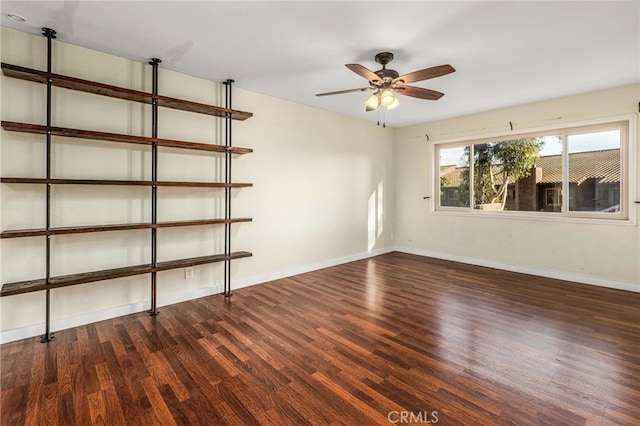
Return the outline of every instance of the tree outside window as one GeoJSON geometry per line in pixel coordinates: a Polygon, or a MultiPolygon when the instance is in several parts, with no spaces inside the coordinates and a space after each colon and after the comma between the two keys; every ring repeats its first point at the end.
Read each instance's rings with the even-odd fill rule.
{"type": "MultiPolygon", "coordinates": [[[[527,138],[478,144],[473,145],[473,194],[474,204],[476,208],[488,206],[496,210],[504,210],[507,199],[509,185],[529,176],[537,161],[539,152],[544,143],[540,138],[527,138]]],[[[470,179],[469,166],[462,171],[463,188],[470,188],[470,179]]],[[[470,158],[470,147],[465,147],[465,159],[470,158]]],[[[468,196],[468,192],[460,196],[468,196]]]]}

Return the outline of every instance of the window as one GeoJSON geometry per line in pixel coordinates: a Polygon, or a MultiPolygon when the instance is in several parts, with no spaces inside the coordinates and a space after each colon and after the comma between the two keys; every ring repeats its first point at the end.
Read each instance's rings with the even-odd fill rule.
{"type": "Polygon", "coordinates": [[[620,129],[606,131],[572,134],[567,137],[569,188],[569,203],[568,207],[569,211],[614,213],[619,211],[620,199],[620,179],[621,175],[620,164],[620,129]]]}
{"type": "Polygon", "coordinates": [[[557,188],[547,188],[546,191],[546,201],[545,205],[554,207],[563,205],[562,204],[561,199],[561,190],[557,188]]]}
{"type": "Polygon", "coordinates": [[[625,194],[627,172],[624,161],[627,156],[629,120],[588,126],[573,127],[492,139],[437,144],[436,151],[439,196],[436,203],[437,210],[465,211],[474,210],[502,212],[509,211],[547,213],[557,215],[621,219],[627,217],[625,194]]]}
{"type": "Polygon", "coordinates": [[[447,148],[443,147],[440,151],[440,158],[441,170],[439,179],[440,183],[440,202],[441,206],[460,207],[469,207],[469,182],[464,180],[463,176],[468,169],[469,155],[463,147],[457,147],[447,148]]]}

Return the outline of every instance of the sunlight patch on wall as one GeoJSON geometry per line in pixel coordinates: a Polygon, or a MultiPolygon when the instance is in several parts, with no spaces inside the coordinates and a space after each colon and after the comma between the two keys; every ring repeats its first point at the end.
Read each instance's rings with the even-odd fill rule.
{"type": "Polygon", "coordinates": [[[384,200],[383,181],[381,180],[378,185],[377,194],[377,237],[379,238],[382,234],[384,223],[383,217],[384,209],[384,200]]]}
{"type": "Polygon", "coordinates": [[[370,253],[375,245],[376,239],[376,191],[374,191],[369,198],[368,203],[368,252],[370,253]]]}
{"type": "Polygon", "coordinates": [[[371,253],[377,240],[381,235],[383,231],[384,208],[383,181],[381,180],[378,184],[376,189],[372,193],[368,201],[368,252],[371,253]]]}

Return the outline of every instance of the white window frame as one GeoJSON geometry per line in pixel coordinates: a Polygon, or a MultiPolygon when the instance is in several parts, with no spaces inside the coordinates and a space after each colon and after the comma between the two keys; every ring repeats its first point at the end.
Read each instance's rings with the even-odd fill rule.
{"type": "MultiPolygon", "coordinates": [[[[636,177],[638,172],[636,163],[637,127],[637,115],[632,114],[580,122],[565,122],[554,125],[509,132],[504,132],[470,137],[433,141],[431,145],[434,196],[431,201],[431,214],[454,214],[517,218],[531,220],[572,221],[593,220],[597,222],[635,224],[636,210],[635,195],[636,177]],[[482,143],[550,135],[561,135],[563,172],[562,193],[562,208],[560,212],[495,211],[487,211],[473,208],[473,193],[470,189],[470,207],[440,206],[440,149],[470,146],[470,156],[473,158],[473,145],[482,143]],[[568,210],[569,196],[567,136],[605,130],[620,129],[620,137],[621,165],[620,194],[621,210],[615,213],[571,211],[568,210]]],[[[469,186],[473,189],[473,181],[469,186]]]]}

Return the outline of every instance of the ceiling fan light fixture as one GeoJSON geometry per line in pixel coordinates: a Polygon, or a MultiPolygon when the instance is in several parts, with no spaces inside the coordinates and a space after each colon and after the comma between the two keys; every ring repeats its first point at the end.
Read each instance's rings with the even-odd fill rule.
{"type": "Polygon", "coordinates": [[[380,104],[380,100],[378,92],[376,92],[376,93],[370,96],[366,101],[366,105],[368,109],[373,110],[377,109],[380,104]]]}
{"type": "Polygon", "coordinates": [[[393,102],[389,105],[387,106],[387,110],[391,110],[397,108],[400,104],[398,97],[394,96],[394,98],[393,102]]]}
{"type": "Polygon", "coordinates": [[[381,93],[380,98],[380,103],[385,106],[390,106],[396,99],[395,95],[388,89],[386,89],[381,93]]]}

